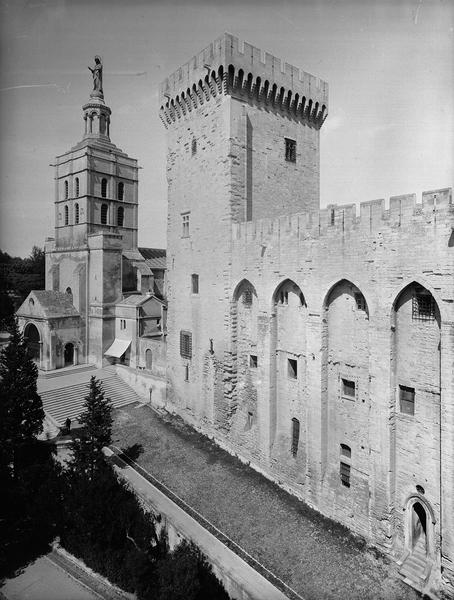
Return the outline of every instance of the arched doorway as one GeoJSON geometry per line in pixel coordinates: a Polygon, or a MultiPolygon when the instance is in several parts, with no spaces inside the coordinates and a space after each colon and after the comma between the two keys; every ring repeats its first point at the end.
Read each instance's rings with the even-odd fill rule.
{"type": "Polygon", "coordinates": [[[24,333],[24,337],[26,341],[33,360],[39,363],[40,361],[40,344],[41,340],[40,338],[40,334],[37,328],[34,324],[31,323],[26,326],[24,333]]]}
{"type": "Polygon", "coordinates": [[[427,549],[427,514],[425,509],[420,502],[415,502],[412,507],[411,518],[411,529],[410,533],[411,541],[411,548],[414,549],[417,544],[426,551],[427,549]]]}
{"type": "Polygon", "coordinates": [[[74,345],[71,343],[67,343],[64,348],[64,367],[68,366],[73,365],[74,361],[74,345]]]}

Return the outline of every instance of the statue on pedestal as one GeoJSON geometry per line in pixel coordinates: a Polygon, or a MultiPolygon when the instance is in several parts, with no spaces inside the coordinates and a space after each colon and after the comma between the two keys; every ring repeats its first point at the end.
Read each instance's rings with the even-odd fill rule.
{"type": "Polygon", "coordinates": [[[102,81],[102,70],[103,68],[100,56],[95,56],[94,61],[95,59],[95,64],[94,68],[88,67],[92,74],[93,78],[93,90],[91,95],[96,96],[103,96],[102,81]]]}

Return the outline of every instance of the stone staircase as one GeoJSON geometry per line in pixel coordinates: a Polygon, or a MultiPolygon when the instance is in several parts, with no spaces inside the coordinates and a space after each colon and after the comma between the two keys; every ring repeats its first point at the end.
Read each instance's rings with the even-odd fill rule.
{"type": "Polygon", "coordinates": [[[425,546],[426,541],[424,535],[421,535],[412,551],[405,559],[400,567],[399,572],[405,582],[420,591],[424,589],[430,574],[431,568],[431,564],[427,558],[425,546]]]}
{"type": "Polygon", "coordinates": [[[80,365],[72,366],[51,371],[39,371],[38,378],[42,380],[52,379],[56,377],[66,377],[69,373],[71,374],[97,370],[94,365],[86,364],[82,364],[80,365]]]}
{"type": "MultiPolygon", "coordinates": [[[[45,413],[49,415],[53,421],[61,427],[63,426],[65,421],[68,416],[73,422],[83,411],[84,399],[88,393],[89,387],[89,381],[86,380],[81,382],[66,386],[63,382],[61,387],[39,392],[41,397],[45,413]]],[[[108,369],[103,369],[92,372],[102,383],[106,398],[110,399],[111,403],[114,408],[119,408],[135,402],[144,402],[133,389],[126,384],[120,377],[115,374],[114,370],[108,369]]]]}

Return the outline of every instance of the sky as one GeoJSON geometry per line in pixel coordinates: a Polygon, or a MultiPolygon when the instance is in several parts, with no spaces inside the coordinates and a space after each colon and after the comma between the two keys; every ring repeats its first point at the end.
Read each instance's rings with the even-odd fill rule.
{"type": "Polygon", "coordinates": [[[166,247],[166,132],[158,116],[158,92],[161,81],[224,32],[230,33],[330,83],[329,115],[321,131],[321,206],[364,201],[412,192],[420,196],[422,191],[451,187],[454,168],[454,2],[450,0],[279,0],[201,0],[193,1],[149,0],[0,0],[0,248],[13,255],[27,256],[35,244],[42,247],[46,236],[53,236],[54,218],[54,157],[67,151],[83,137],[82,105],[87,101],[93,82],[88,67],[97,53],[103,57],[103,82],[105,101],[112,108],[111,140],[139,162],[139,246],[166,247]]]}

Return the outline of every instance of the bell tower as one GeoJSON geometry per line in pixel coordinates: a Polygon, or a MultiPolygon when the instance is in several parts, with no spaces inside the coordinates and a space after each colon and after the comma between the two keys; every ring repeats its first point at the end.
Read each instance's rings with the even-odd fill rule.
{"type": "Polygon", "coordinates": [[[82,107],[84,127],[82,139],[68,151],[55,159],[55,235],[46,241],[46,289],[70,294],[74,306],[80,315],[81,328],[80,335],[84,346],[80,361],[102,364],[103,354],[114,338],[114,304],[122,298],[122,267],[123,257],[137,254],[138,172],[137,160],[130,157],[110,140],[111,108],[105,104],[103,88],[103,65],[100,57],[96,55],[94,68],[89,67],[93,77],[93,88],[86,103],[82,107]]]}

